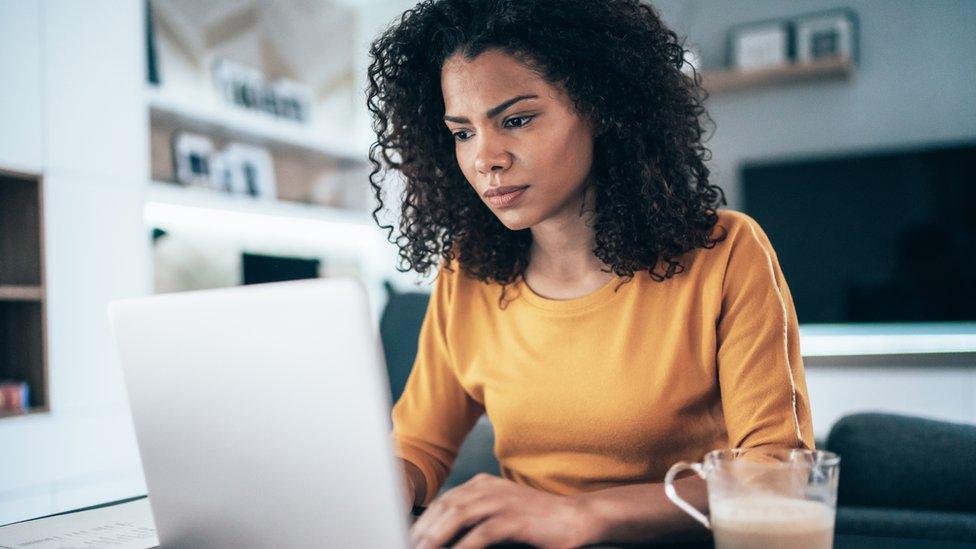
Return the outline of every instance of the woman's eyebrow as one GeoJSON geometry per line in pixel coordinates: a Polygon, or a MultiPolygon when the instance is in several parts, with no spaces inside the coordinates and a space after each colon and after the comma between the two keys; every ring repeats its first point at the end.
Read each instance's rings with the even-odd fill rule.
{"type": "MultiPolygon", "coordinates": [[[[507,100],[500,104],[488,110],[486,113],[488,119],[494,118],[514,104],[520,101],[530,99],[537,99],[538,95],[520,95],[507,100]]],[[[470,123],[469,119],[465,117],[458,117],[449,115],[445,115],[443,120],[458,123],[470,123]]]]}

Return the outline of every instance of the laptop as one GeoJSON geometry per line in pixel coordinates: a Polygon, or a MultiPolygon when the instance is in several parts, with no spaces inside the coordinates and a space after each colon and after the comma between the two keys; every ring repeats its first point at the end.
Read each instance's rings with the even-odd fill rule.
{"type": "Polygon", "coordinates": [[[161,546],[212,548],[241,547],[408,547],[407,518],[399,470],[392,449],[389,391],[379,340],[373,329],[366,293],[361,283],[350,277],[264,284],[115,301],[109,304],[109,317],[119,351],[150,501],[161,546]]]}

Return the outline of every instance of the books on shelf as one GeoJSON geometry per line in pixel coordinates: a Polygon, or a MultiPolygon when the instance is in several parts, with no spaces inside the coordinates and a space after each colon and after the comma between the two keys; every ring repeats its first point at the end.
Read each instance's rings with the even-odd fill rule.
{"type": "Polygon", "coordinates": [[[0,412],[25,412],[29,407],[29,386],[26,382],[8,381],[0,381],[0,412]]]}

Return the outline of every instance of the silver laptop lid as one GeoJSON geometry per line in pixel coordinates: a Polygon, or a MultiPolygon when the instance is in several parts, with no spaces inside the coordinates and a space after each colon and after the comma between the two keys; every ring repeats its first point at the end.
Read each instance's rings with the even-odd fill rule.
{"type": "Polygon", "coordinates": [[[407,526],[399,475],[389,434],[389,393],[378,338],[374,335],[365,291],[355,279],[342,278],[279,283],[165,295],[111,302],[109,313],[121,360],[154,518],[162,547],[406,547],[407,526]]]}

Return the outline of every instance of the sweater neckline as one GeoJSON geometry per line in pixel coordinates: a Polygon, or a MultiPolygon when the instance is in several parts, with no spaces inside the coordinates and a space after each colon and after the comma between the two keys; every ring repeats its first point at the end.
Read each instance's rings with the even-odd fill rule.
{"type": "Polygon", "coordinates": [[[620,292],[615,290],[624,279],[615,275],[606,284],[594,291],[583,296],[569,299],[554,299],[541,296],[531,289],[522,277],[518,282],[519,294],[525,302],[537,308],[549,311],[560,312],[577,312],[595,307],[611,300],[620,292]]]}

